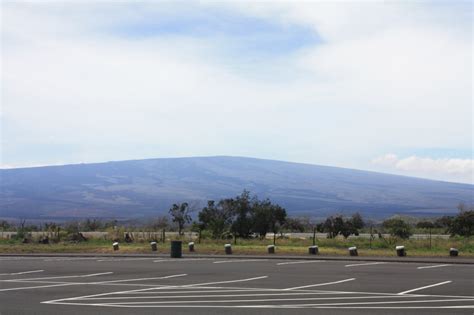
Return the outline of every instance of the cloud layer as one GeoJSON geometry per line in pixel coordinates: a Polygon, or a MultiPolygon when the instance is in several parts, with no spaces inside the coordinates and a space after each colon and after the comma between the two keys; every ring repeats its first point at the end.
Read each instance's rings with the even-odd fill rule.
{"type": "Polygon", "coordinates": [[[2,165],[52,164],[172,156],[216,155],[242,155],[368,169],[372,169],[371,158],[385,152],[395,152],[399,149],[430,147],[472,149],[472,43],[470,5],[451,5],[391,3],[306,3],[280,2],[269,4],[232,3],[228,4],[205,3],[186,6],[149,2],[112,4],[103,1],[82,3],[73,1],[44,3],[18,2],[2,2],[2,165]]]}
{"type": "Polygon", "coordinates": [[[378,157],[372,160],[372,163],[384,171],[397,172],[404,175],[428,178],[439,180],[454,181],[459,181],[467,183],[474,184],[474,159],[441,158],[437,159],[415,156],[411,156],[404,158],[400,158],[394,154],[386,154],[386,155],[378,157]]]}

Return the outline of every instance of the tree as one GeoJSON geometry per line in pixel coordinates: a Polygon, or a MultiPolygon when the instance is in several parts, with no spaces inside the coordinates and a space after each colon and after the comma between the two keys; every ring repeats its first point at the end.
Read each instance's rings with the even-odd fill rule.
{"type": "Polygon", "coordinates": [[[328,234],[328,238],[334,238],[340,234],[345,238],[347,238],[351,235],[360,233],[357,231],[365,225],[360,214],[356,213],[350,218],[345,218],[341,215],[333,216],[328,217],[325,222],[321,225],[317,225],[317,230],[320,232],[324,232],[328,234]]]}
{"type": "Polygon", "coordinates": [[[433,222],[429,221],[421,221],[416,224],[417,229],[418,228],[425,229],[431,229],[435,227],[435,224],[433,222]]]}
{"type": "Polygon", "coordinates": [[[474,235],[474,210],[466,210],[462,209],[458,215],[453,219],[448,229],[448,231],[452,236],[457,235],[464,236],[468,237],[474,235]]]}
{"type": "MultiPolygon", "coordinates": [[[[233,214],[233,222],[231,228],[232,233],[236,236],[244,238],[248,238],[252,231],[252,200],[250,196],[250,191],[244,190],[240,196],[238,196],[234,199],[226,199],[224,200],[229,206],[233,214]]],[[[254,200],[256,199],[254,196],[254,200]]]]}
{"type": "Polygon", "coordinates": [[[365,225],[365,223],[362,218],[362,216],[358,213],[354,213],[351,218],[351,222],[353,226],[354,229],[357,230],[357,234],[358,234],[358,230],[362,229],[365,225]]]}
{"type": "Polygon", "coordinates": [[[444,216],[435,220],[434,225],[438,228],[444,228],[446,231],[446,233],[449,233],[449,227],[451,226],[453,219],[453,217],[451,216],[444,216]]]}
{"type": "Polygon", "coordinates": [[[332,216],[331,216],[326,219],[326,221],[321,225],[323,226],[318,226],[318,231],[326,233],[328,238],[334,238],[338,235],[338,231],[335,225],[335,218],[332,216]]]}
{"type": "Polygon", "coordinates": [[[295,232],[304,232],[305,230],[305,224],[306,223],[302,222],[301,218],[295,217],[287,217],[285,221],[285,223],[283,227],[286,231],[295,232]]]}
{"type": "Polygon", "coordinates": [[[207,206],[200,211],[198,215],[200,226],[203,229],[209,230],[211,233],[213,238],[221,238],[225,231],[229,228],[232,223],[232,219],[233,215],[231,206],[233,202],[229,202],[229,200],[221,200],[217,205],[214,200],[209,200],[207,206]]]}
{"type": "Polygon", "coordinates": [[[83,221],[83,231],[97,231],[101,229],[102,227],[102,223],[100,220],[96,219],[92,219],[92,220],[88,218],[84,223],[83,221]]]}
{"type": "Polygon", "coordinates": [[[267,200],[261,201],[256,200],[253,204],[253,209],[252,213],[253,217],[253,231],[261,237],[263,237],[270,231],[276,234],[280,228],[285,222],[286,218],[286,210],[278,205],[276,204],[272,204],[270,200],[266,199],[267,200]]]}
{"type": "Polygon", "coordinates": [[[177,224],[178,228],[178,234],[181,235],[185,225],[190,222],[191,222],[190,211],[188,203],[184,202],[185,203],[177,204],[173,204],[172,208],[170,208],[169,213],[172,217],[172,221],[177,224]]]}
{"type": "Polygon", "coordinates": [[[401,218],[396,217],[384,221],[382,224],[383,227],[388,230],[391,235],[394,236],[404,239],[407,239],[412,235],[411,226],[401,218]]]}

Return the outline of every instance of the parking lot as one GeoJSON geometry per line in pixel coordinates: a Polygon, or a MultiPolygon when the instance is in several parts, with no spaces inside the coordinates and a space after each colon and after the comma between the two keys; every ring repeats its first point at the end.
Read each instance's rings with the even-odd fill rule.
{"type": "Polygon", "coordinates": [[[47,314],[72,313],[155,314],[161,312],[176,314],[220,314],[224,312],[235,314],[315,314],[365,314],[369,312],[396,314],[472,314],[474,310],[474,264],[386,262],[376,261],[346,261],[283,259],[227,258],[189,258],[173,259],[165,257],[61,257],[0,256],[0,314],[19,314],[24,313],[47,314]]]}

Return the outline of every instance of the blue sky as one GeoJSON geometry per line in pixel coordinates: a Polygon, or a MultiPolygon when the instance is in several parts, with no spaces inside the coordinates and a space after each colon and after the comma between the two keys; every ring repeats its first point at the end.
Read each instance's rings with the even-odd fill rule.
{"type": "Polygon", "coordinates": [[[450,181],[473,183],[472,42],[472,3],[463,1],[449,2],[268,2],[264,3],[168,2],[139,2],[77,1],[38,2],[2,1],[2,59],[1,164],[2,168],[162,157],[221,155],[239,155],[371,170],[450,181]]]}

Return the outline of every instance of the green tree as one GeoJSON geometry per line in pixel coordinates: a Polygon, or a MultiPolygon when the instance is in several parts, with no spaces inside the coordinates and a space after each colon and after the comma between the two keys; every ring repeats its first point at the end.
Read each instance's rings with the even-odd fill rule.
{"type": "Polygon", "coordinates": [[[429,221],[424,220],[426,221],[421,221],[416,224],[416,227],[422,229],[431,229],[435,227],[435,224],[433,222],[429,221]]]}
{"type": "Polygon", "coordinates": [[[410,225],[401,218],[395,217],[396,218],[391,218],[384,221],[382,224],[383,227],[388,230],[391,235],[394,236],[404,239],[408,239],[412,234],[412,229],[410,225]]]}
{"type": "Polygon", "coordinates": [[[270,231],[276,234],[285,222],[287,214],[285,209],[280,206],[276,204],[272,204],[270,200],[266,199],[267,200],[261,201],[256,200],[253,204],[253,209],[252,213],[253,217],[253,231],[261,237],[263,237],[270,231]]]}
{"type": "Polygon", "coordinates": [[[362,229],[365,225],[365,221],[364,223],[362,216],[358,213],[354,213],[356,214],[353,214],[350,220],[352,225],[355,230],[357,230],[356,232],[358,235],[358,230],[362,229]]]}
{"type": "Polygon", "coordinates": [[[444,228],[447,230],[448,230],[450,225],[452,224],[453,218],[452,216],[444,216],[437,219],[436,219],[434,223],[435,227],[444,228]]]}
{"type": "Polygon", "coordinates": [[[172,221],[177,224],[178,228],[178,234],[181,235],[183,234],[183,230],[186,224],[191,222],[190,209],[188,203],[184,202],[185,203],[177,204],[173,204],[172,208],[170,208],[169,213],[172,217],[172,221]]]}
{"type": "Polygon", "coordinates": [[[285,221],[285,223],[283,227],[286,231],[295,232],[304,232],[305,230],[305,225],[300,218],[296,217],[287,217],[285,221]]]}
{"type": "Polygon", "coordinates": [[[346,218],[341,215],[333,216],[328,217],[325,222],[321,225],[317,225],[317,229],[319,232],[323,232],[327,233],[328,238],[335,238],[337,235],[341,234],[344,238],[348,238],[350,235],[354,234],[358,235],[359,229],[363,227],[364,223],[360,214],[356,213],[350,218],[346,218]]]}
{"type": "Polygon", "coordinates": [[[222,200],[216,204],[214,200],[209,200],[207,206],[200,211],[198,215],[200,226],[203,229],[209,230],[211,233],[213,238],[221,238],[225,231],[227,231],[232,223],[232,219],[233,215],[232,210],[233,201],[231,201],[227,200],[222,200]]]}
{"type": "Polygon", "coordinates": [[[474,235],[474,210],[461,210],[459,214],[453,219],[448,229],[448,231],[452,236],[457,235],[464,236],[468,237],[474,235]]]}
{"type": "Polygon", "coordinates": [[[82,227],[83,231],[97,231],[101,229],[103,225],[101,221],[97,219],[92,219],[92,220],[88,218],[87,220],[83,222],[82,227]]]}
{"type": "MultiPolygon", "coordinates": [[[[233,222],[231,228],[232,233],[238,237],[247,238],[249,237],[252,231],[253,222],[252,221],[252,205],[253,201],[250,195],[250,191],[244,190],[241,195],[238,196],[234,199],[225,199],[233,214],[233,222]]],[[[253,199],[256,200],[255,196],[253,199]]]]}

